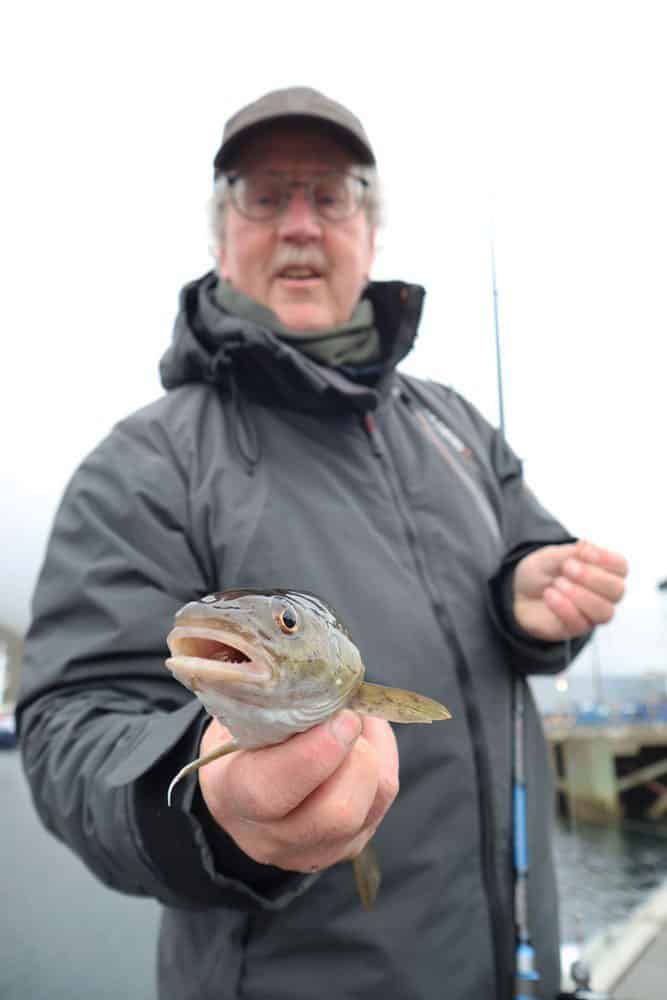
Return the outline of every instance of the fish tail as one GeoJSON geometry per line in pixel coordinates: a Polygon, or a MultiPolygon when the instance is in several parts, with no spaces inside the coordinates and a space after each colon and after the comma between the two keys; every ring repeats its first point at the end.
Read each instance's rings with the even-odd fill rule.
{"type": "Polygon", "coordinates": [[[372,911],[381,882],[381,873],[378,858],[375,850],[369,841],[352,863],[357,888],[362,904],[367,911],[372,911]]]}

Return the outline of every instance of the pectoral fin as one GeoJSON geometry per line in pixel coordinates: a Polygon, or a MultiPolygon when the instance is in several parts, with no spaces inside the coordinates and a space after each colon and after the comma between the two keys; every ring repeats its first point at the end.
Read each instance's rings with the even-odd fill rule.
{"type": "Polygon", "coordinates": [[[356,884],[362,904],[367,911],[372,910],[379,888],[381,880],[381,874],[376,852],[369,842],[358,856],[352,862],[356,884]]]}
{"type": "Polygon", "coordinates": [[[450,712],[439,702],[411,691],[363,682],[346,706],[363,714],[399,723],[427,723],[451,718],[450,712]]]}

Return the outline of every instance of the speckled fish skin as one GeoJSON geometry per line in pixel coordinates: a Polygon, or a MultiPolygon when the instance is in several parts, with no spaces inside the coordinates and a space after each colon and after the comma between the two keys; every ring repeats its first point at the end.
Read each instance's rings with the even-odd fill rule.
{"type": "Polygon", "coordinates": [[[332,608],[313,595],[294,591],[249,591],[235,590],[209,596],[187,605],[176,614],[174,628],[166,638],[172,655],[166,663],[180,682],[191,688],[209,712],[227,726],[241,747],[254,748],[277,743],[326,719],[347,704],[363,682],[364,668],[359,652],[332,608]],[[287,633],[284,621],[295,623],[294,630],[287,633]],[[247,659],[234,662],[240,655],[247,659]]]}
{"type": "Polygon", "coordinates": [[[259,747],[277,743],[322,721],[346,706],[358,712],[396,722],[423,723],[450,718],[448,710],[437,702],[414,692],[365,683],[362,657],[341,620],[332,607],[313,594],[290,590],[234,590],[211,595],[186,605],[176,614],[174,627],[166,639],[172,656],[165,662],[176,678],[196,694],[209,712],[227,726],[241,747],[259,747]],[[292,631],[286,631],[285,622],[295,622],[292,631]]]}
{"type": "MultiPolygon", "coordinates": [[[[180,770],[167,791],[170,805],[173,787],[183,777],[223,755],[244,748],[257,748],[276,744],[323,721],[344,707],[393,722],[424,723],[450,718],[449,711],[439,703],[414,692],[364,682],[364,666],[359,652],[335,611],[321,599],[310,593],[288,590],[233,590],[211,595],[185,605],[175,616],[174,627],[166,638],[172,656],[165,663],[177,679],[195,693],[208,712],[228,728],[233,738],[180,770]]],[[[372,910],[380,882],[380,869],[370,843],[352,863],[358,890],[364,908],[372,910]]]]}

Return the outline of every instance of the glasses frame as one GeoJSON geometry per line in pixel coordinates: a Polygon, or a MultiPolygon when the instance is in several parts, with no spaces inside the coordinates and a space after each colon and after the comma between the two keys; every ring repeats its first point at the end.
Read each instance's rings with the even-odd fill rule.
{"type": "MultiPolygon", "coordinates": [[[[229,187],[231,200],[235,208],[244,218],[254,222],[274,222],[285,213],[296,189],[303,188],[308,203],[312,211],[320,220],[330,223],[344,222],[354,217],[364,206],[368,193],[370,185],[368,180],[348,171],[330,170],[304,181],[291,180],[285,184],[280,204],[275,212],[269,216],[257,217],[249,213],[241,207],[235,194],[235,185],[247,176],[240,172],[225,174],[226,179],[229,187]],[[332,176],[354,180],[360,185],[358,202],[349,213],[335,218],[331,218],[324,214],[317,205],[314,198],[314,187],[325,178],[332,176]]],[[[269,171],[254,171],[253,173],[265,174],[272,176],[279,180],[282,175],[269,171]]]]}

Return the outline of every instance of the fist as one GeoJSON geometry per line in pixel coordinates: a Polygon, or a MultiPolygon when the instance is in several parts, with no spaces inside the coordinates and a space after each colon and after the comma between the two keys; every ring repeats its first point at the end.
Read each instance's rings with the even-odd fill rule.
{"type": "Polygon", "coordinates": [[[525,556],[516,566],[513,583],[514,591],[513,611],[517,623],[527,632],[538,639],[558,641],[583,635],[597,625],[612,621],[617,604],[624,594],[628,566],[623,556],[584,541],[571,544],[545,546],[525,556]]]}
{"type": "MultiPolygon", "coordinates": [[[[344,710],[329,720],[278,745],[255,750],[239,750],[200,769],[199,780],[204,801],[214,819],[252,860],[291,871],[314,872],[359,854],[375,831],[398,793],[398,753],[394,734],[388,723],[344,710]]],[[[230,737],[228,730],[213,718],[204,733],[200,750],[203,755],[230,737]]]]}

